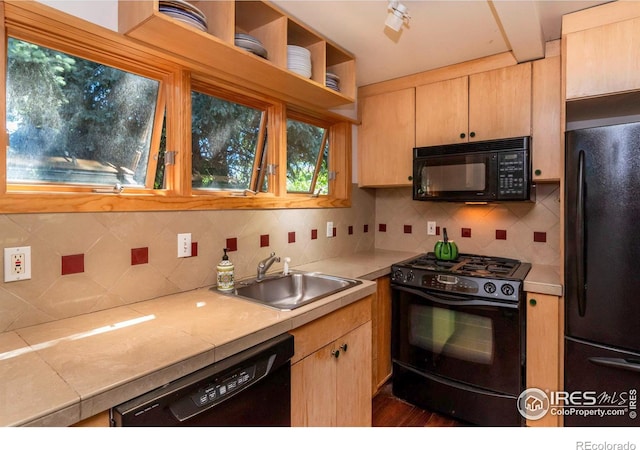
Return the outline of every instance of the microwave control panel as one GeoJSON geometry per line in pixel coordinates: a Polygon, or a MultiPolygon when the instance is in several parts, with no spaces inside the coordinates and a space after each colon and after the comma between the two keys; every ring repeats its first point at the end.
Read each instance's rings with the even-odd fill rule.
{"type": "Polygon", "coordinates": [[[502,199],[522,198],[526,193],[528,189],[528,168],[526,164],[527,159],[524,151],[519,151],[515,152],[505,152],[498,155],[498,197],[502,199]]]}

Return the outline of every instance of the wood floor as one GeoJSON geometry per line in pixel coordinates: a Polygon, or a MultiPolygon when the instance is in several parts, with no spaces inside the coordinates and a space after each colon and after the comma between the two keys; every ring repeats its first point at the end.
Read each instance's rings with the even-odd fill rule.
{"type": "Polygon", "coordinates": [[[391,389],[391,383],[387,383],[376,395],[373,399],[372,408],[372,426],[377,427],[447,427],[466,426],[466,425],[451,418],[427,411],[419,408],[393,396],[391,389]]]}

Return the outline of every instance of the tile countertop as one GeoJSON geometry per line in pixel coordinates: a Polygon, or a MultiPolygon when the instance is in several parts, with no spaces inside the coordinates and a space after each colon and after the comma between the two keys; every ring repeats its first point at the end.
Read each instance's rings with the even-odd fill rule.
{"type": "MultiPolygon", "coordinates": [[[[420,253],[374,250],[293,267],[298,270],[314,271],[364,280],[360,285],[292,311],[281,311],[238,299],[204,288],[26,328],[0,334],[0,426],[67,426],[89,417],[268,339],[293,329],[376,292],[375,279],[389,273],[392,264],[415,256],[420,253]]],[[[561,295],[562,287],[556,270],[551,267],[534,265],[524,285],[534,292],[561,295]]]]}
{"type": "Polygon", "coordinates": [[[315,271],[362,279],[362,284],[291,311],[281,311],[203,288],[89,314],[7,332],[0,334],[0,426],[68,426],[268,339],[293,329],[376,292],[374,279],[389,272],[391,264],[412,257],[413,253],[386,251],[370,251],[293,268],[298,270],[315,271]]]}
{"type": "Polygon", "coordinates": [[[561,278],[560,271],[558,266],[542,265],[533,264],[531,269],[527,275],[524,284],[524,290],[529,293],[546,294],[559,297],[563,296],[563,286],[561,278]]]}

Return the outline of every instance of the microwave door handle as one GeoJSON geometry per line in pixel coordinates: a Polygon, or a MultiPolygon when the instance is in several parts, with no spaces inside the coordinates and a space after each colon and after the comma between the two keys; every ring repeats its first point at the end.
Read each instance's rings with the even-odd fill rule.
{"type": "MultiPolygon", "coordinates": [[[[464,299],[457,299],[453,298],[451,299],[433,296],[425,291],[412,289],[400,286],[393,286],[393,289],[406,292],[410,294],[419,296],[434,303],[450,306],[480,306],[497,307],[511,309],[518,309],[518,303],[502,303],[476,299],[472,300],[464,299]]],[[[447,294],[442,294],[443,297],[447,294]]]]}
{"type": "Polygon", "coordinates": [[[636,372],[640,372],[640,360],[634,359],[613,358],[599,357],[592,357],[588,359],[591,363],[602,366],[607,367],[629,371],[636,372]]]}
{"type": "Polygon", "coordinates": [[[576,249],[575,253],[576,281],[578,310],[580,317],[584,317],[586,312],[586,280],[584,255],[585,253],[585,232],[584,228],[585,216],[585,182],[584,178],[585,154],[583,150],[579,151],[578,164],[577,189],[577,206],[575,236],[576,236],[575,243],[576,249]]]}

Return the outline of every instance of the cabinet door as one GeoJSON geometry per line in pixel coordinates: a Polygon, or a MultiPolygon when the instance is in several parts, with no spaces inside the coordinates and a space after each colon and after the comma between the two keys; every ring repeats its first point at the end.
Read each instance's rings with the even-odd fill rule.
{"type": "Polygon", "coordinates": [[[377,288],[375,301],[372,303],[373,307],[372,316],[372,358],[373,362],[372,379],[372,387],[374,395],[381,388],[390,377],[392,369],[391,354],[391,314],[392,310],[390,280],[390,276],[385,276],[377,279],[377,288]]]}
{"type": "MultiPolygon", "coordinates": [[[[562,300],[555,296],[529,293],[527,297],[527,322],[526,379],[527,388],[536,388],[546,391],[558,391],[561,387],[561,376],[560,371],[561,349],[563,336],[562,321],[562,300]]],[[[559,416],[548,414],[538,420],[527,420],[527,426],[559,426],[559,416]]]]}
{"type": "Polygon", "coordinates": [[[531,62],[516,65],[471,75],[469,81],[469,141],[480,141],[512,137],[527,136],[531,135],[531,62]]]}
{"type": "Polygon", "coordinates": [[[336,358],[332,353],[336,347],[334,343],[324,347],[291,366],[292,400],[292,426],[318,426],[325,427],[336,426],[336,373],[337,369],[336,358]]]}
{"type": "Polygon", "coordinates": [[[410,88],[402,90],[363,98],[360,102],[361,122],[358,131],[358,184],[362,187],[411,186],[413,148],[415,144],[415,88],[410,88]]]}
{"type": "Polygon", "coordinates": [[[533,175],[535,181],[558,181],[561,176],[562,137],[560,112],[561,102],[561,65],[560,56],[538,60],[533,63],[532,134],[532,145],[533,175]]]}
{"type": "Polygon", "coordinates": [[[430,146],[456,143],[468,141],[468,78],[467,76],[416,87],[416,146],[430,146]]]}
{"type": "Polygon", "coordinates": [[[573,99],[628,91],[640,89],[640,59],[637,52],[640,47],[640,17],[635,19],[623,21],[565,35],[566,45],[566,99],[573,99]]]}
{"type": "Polygon", "coordinates": [[[338,367],[336,383],[337,408],[336,413],[338,426],[346,426],[351,427],[355,426],[370,427],[372,423],[371,416],[372,403],[371,394],[371,379],[370,375],[371,367],[371,322],[367,322],[336,341],[341,352],[336,361],[338,367]]]}

